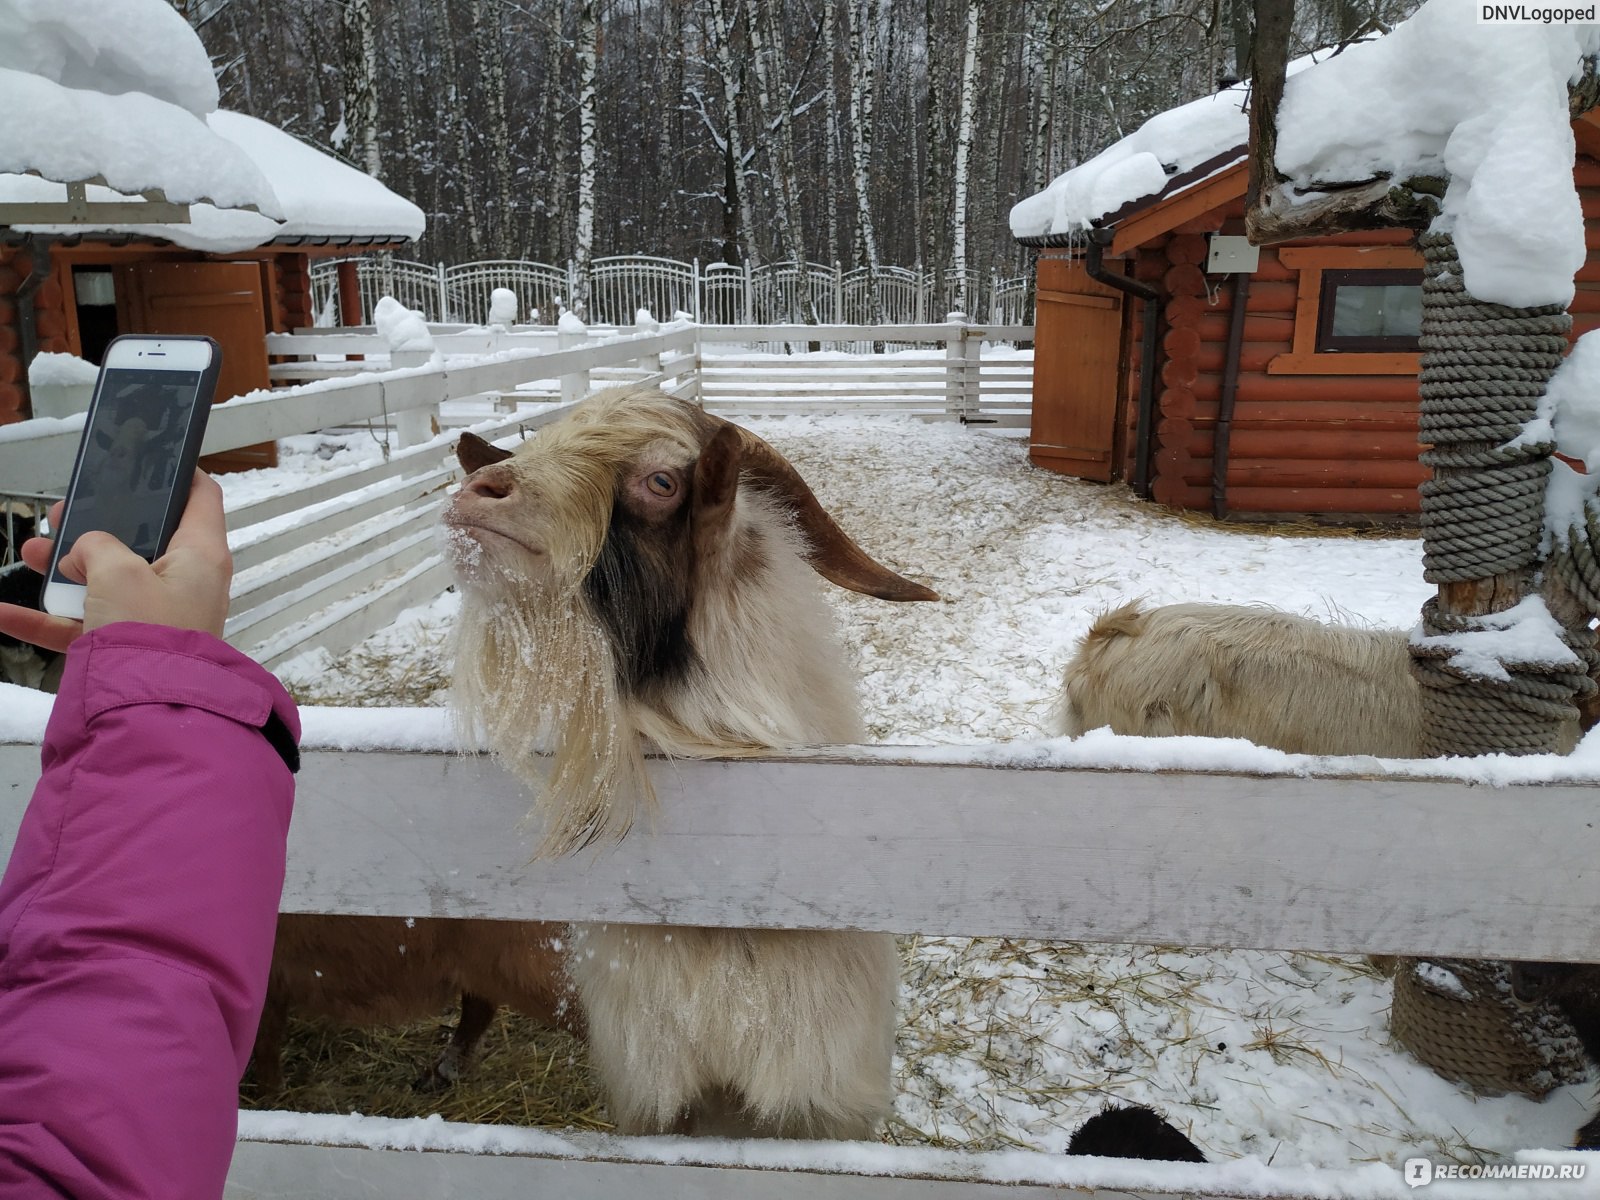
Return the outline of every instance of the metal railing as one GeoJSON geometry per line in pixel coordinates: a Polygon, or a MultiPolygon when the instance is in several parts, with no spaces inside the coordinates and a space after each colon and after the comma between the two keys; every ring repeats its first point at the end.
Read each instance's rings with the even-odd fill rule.
{"type": "MultiPolygon", "coordinates": [[[[517,260],[492,260],[454,265],[418,263],[376,253],[356,259],[363,321],[368,321],[378,298],[389,294],[434,322],[487,323],[491,292],[500,287],[516,293],[520,323],[554,324],[579,296],[588,296],[581,313],[589,323],[631,324],[641,308],[662,321],[681,313],[710,324],[866,324],[939,322],[961,306],[969,319],[994,324],[1028,324],[1032,318],[1032,285],[1030,276],[984,278],[968,271],[964,287],[957,273],[936,274],[899,266],[845,270],[839,263],[702,264],[640,254],[594,259],[587,280],[579,279],[576,267],[517,260]]],[[[313,308],[322,324],[337,323],[337,260],[312,266],[313,308]]]]}

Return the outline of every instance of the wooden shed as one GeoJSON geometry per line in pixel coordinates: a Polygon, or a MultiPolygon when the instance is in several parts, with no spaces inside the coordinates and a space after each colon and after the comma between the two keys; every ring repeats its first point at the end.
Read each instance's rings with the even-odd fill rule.
{"type": "MultiPolygon", "coordinates": [[[[1406,230],[1384,230],[1251,248],[1245,242],[1246,146],[1241,143],[1168,177],[1165,186],[1100,217],[1085,230],[1017,238],[1037,249],[1037,334],[1030,458],[1036,465],[1088,480],[1127,480],[1141,494],[1170,506],[1241,518],[1279,519],[1303,515],[1346,521],[1405,520],[1420,510],[1417,486],[1429,474],[1417,461],[1421,257],[1406,230]]],[[[1587,229],[1588,261],[1577,277],[1573,338],[1600,325],[1600,109],[1573,121],[1578,151],[1574,172],[1587,229]]]]}
{"type": "MultiPolygon", "coordinates": [[[[32,177],[0,174],[0,210],[14,215],[0,227],[0,425],[35,416],[28,387],[29,364],[38,352],[67,353],[97,365],[111,337],[125,333],[206,334],[224,350],[218,401],[269,386],[265,333],[290,331],[313,323],[309,266],[313,259],[405,246],[423,229],[421,212],[371,178],[264,123],[222,111],[209,117],[213,130],[244,147],[280,199],[284,221],[195,203],[183,223],[107,224],[90,217],[68,224],[46,224],[17,219],[33,203],[60,206],[60,196],[40,201],[41,188],[67,189],[32,177]]],[[[274,465],[275,447],[269,442],[207,462],[214,470],[274,465]]]]}

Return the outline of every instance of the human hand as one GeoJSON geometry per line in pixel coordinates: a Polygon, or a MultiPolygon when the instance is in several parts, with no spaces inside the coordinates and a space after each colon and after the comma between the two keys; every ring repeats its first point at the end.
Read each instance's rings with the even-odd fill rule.
{"type": "MultiPolygon", "coordinates": [[[[165,553],[152,564],[137,555],[110,534],[96,531],[83,534],[58,565],[65,578],[87,584],[82,622],[8,604],[0,604],[0,631],[49,650],[64,651],[80,635],[116,621],[134,621],[221,634],[228,609],[232,562],[227,544],[221,487],[204,472],[196,470],[183,517],[165,553]]],[[[21,548],[22,561],[42,575],[47,572],[53,543],[45,538],[31,538],[21,548]]],[[[58,501],[48,514],[52,527],[59,528],[62,506],[58,501]]]]}

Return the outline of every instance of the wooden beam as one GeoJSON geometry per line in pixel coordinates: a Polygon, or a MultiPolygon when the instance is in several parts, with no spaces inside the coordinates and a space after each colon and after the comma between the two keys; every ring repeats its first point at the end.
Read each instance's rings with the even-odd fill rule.
{"type": "Polygon", "coordinates": [[[1147,242],[1236,198],[1244,192],[1248,180],[1247,163],[1241,161],[1206,180],[1125,220],[1117,227],[1111,245],[1106,252],[1108,257],[1122,257],[1147,242]]]}
{"type": "MultiPolygon", "coordinates": [[[[891,754],[652,764],[660,805],[620,844],[551,863],[530,861],[539,835],[525,823],[529,791],[487,758],[435,753],[311,751],[300,773],[284,906],[287,911],[659,923],[735,927],[872,929],[933,934],[1342,952],[1600,961],[1600,834],[1593,785],[1492,788],[1445,780],[1229,775],[930,763],[891,754]],[[1505,836],[1510,821],[1526,836],[1505,836]]],[[[0,746],[0,848],[8,844],[38,769],[36,746],[0,746]]],[[[433,714],[435,737],[450,742],[444,713],[433,714]]]]}

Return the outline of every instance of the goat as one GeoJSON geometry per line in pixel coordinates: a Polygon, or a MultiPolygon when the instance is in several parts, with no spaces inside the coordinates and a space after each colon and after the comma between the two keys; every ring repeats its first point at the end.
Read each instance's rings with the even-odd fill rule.
{"type": "MultiPolygon", "coordinates": [[[[1512,962],[1510,980],[1513,997],[1525,1005],[1547,1000],[1561,1011],[1573,1028],[1589,1057],[1600,1064],[1600,964],[1586,964],[1551,962],[1512,962]]],[[[1572,1148],[1588,1150],[1600,1149],[1600,1113],[1577,1130],[1572,1148]]]]}
{"type": "MultiPolygon", "coordinates": [[[[854,685],[812,572],[852,590],[889,600],[934,600],[936,594],[881,567],[840,530],[790,464],[757,436],[655,389],[623,388],[596,394],[511,453],[464,434],[456,450],[467,477],[443,519],[464,602],[457,634],[454,700],[465,731],[483,731],[508,767],[539,789],[548,855],[623,836],[650,792],[641,743],[644,738],[669,755],[706,756],[864,737],[854,685]],[[540,731],[554,742],[547,776],[533,747],[540,731]]],[[[590,924],[575,927],[567,964],[586,1019],[591,1055],[616,1126],[623,1132],[865,1138],[888,1112],[898,964],[892,937],[877,933],[766,931],[590,924]]]]}
{"type": "Polygon", "coordinates": [[[1118,735],[1240,737],[1289,752],[1413,757],[1422,754],[1421,690],[1411,674],[1405,633],[1330,625],[1271,609],[1200,604],[1177,604],[1146,610],[1135,601],[1098,616],[1067,668],[1055,731],[1073,736],[1105,725],[1118,735]]]}
{"type": "Polygon", "coordinates": [[[296,1011],[353,1025],[398,1025],[435,1015],[459,995],[462,1010],[448,1047],[416,1083],[423,1090],[439,1090],[452,1084],[466,1069],[501,1003],[542,1023],[581,1034],[583,1029],[562,970],[560,926],[533,922],[281,914],[279,920],[266,1000],[254,1047],[254,1071],[257,1084],[270,1095],[283,1088],[281,1049],[289,1012],[296,1011]]]}
{"type": "Polygon", "coordinates": [[[1166,1161],[1207,1162],[1205,1156],[1191,1140],[1152,1109],[1144,1106],[1109,1106],[1087,1121],[1073,1135],[1065,1152],[1070,1155],[1131,1158],[1166,1161]]]}
{"type": "MultiPolygon", "coordinates": [[[[1145,610],[1135,601],[1098,616],[1067,667],[1055,731],[1072,737],[1102,726],[1131,735],[1237,737],[1292,753],[1425,758],[1421,688],[1411,672],[1408,634],[1402,631],[1327,624],[1265,607],[1177,604],[1145,610]]],[[[1581,722],[1575,721],[1562,733],[1560,752],[1575,746],[1581,722]]]]}

